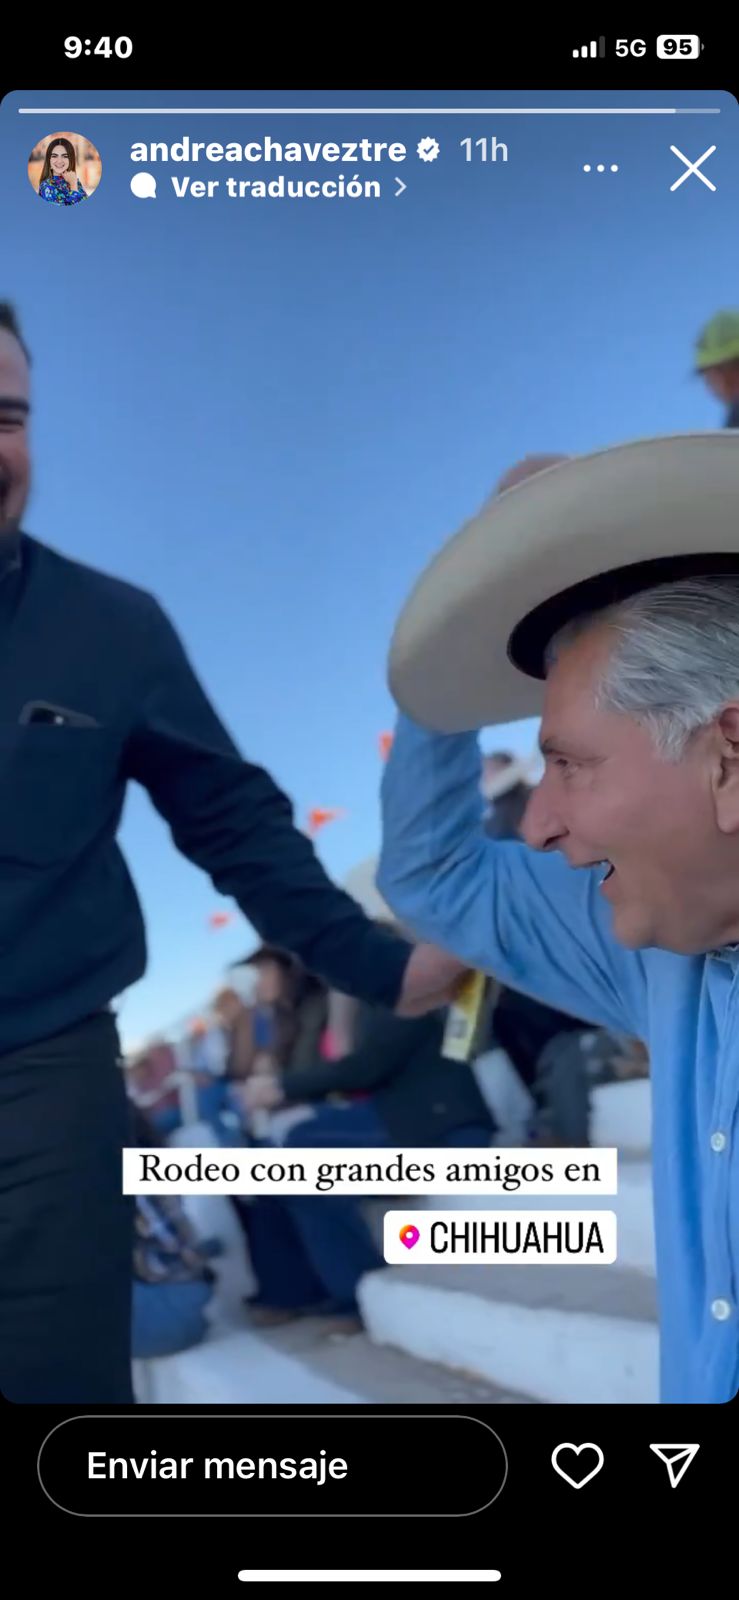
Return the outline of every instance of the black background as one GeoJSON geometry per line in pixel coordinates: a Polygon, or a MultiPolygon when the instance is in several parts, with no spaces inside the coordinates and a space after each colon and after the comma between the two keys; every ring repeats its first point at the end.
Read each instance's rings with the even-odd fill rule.
{"type": "MultiPolygon", "coordinates": [[[[695,1584],[735,1585],[734,1492],[738,1402],[716,1407],[603,1407],[503,1405],[476,1413],[501,1439],[510,1466],[505,1486],[493,1505],[472,1515],[451,1514],[475,1500],[473,1480],[496,1475],[479,1445],[483,1429],[438,1426],[429,1450],[429,1416],[457,1416],[458,1408],[420,1408],[413,1418],[396,1407],[362,1407],[362,1414],[377,1413],[369,1427],[343,1408],[302,1410],[296,1422],[294,1408],[223,1408],[160,1429],[171,1409],[139,1410],[124,1423],[95,1422],[95,1446],[121,1455],[168,1450],[173,1426],[183,1455],[340,1454],[347,1457],[366,1501],[363,1513],[334,1519],[314,1514],[330,1486],[305,1485],[304,1513],[293,1517],[115,1517],[120,1486],[99,1486],[112,1514],[75,1517],[52,1504],[38,1481],[38,1451],[54,1426],[80,1409],[13,1407],[0,1399],[4,1586],[13,1561],[28,1592],[65,1582],[83,1596],[104,1594],[117,1578],[133,1594],[244,1595],[236,1574],[244,1567],[500,1568],[503,1581],[487,1593],[530,1597],[546,1587],[598,1594],[613,1580],[640,1592],[649,1584],[682,1596],[695,1584]],[[551,1452],[563,1441],[598,1443],[605,1456],[603,1470],[581,1490],[571,1489],[551,1469],[551,1452]],[[700,1443],[701,1449],[677,1489],[672,1491],[665,1466],[648,1450],[650,1443],[700,1443]],[[233,1418],[243,1415],[250,1445],[232,1445],[233,1418]],[[392,1521],[372,1513],[387,1508],[390,1489],[399,1502],[392,1521]],[[123,1446],[129,1430],[139,1443],[123,1446]]],[[[193,11],[192,18],[160,30],[107,19],[95,7],[82,19],[13,20],[19,33],[12,49],[4,42],[0,74],[0,96],[11,91],[87,88],[168,89],[212,89],[285,95],[291,88],[344,101],[359,91],[423,88],[431,105],[435,88],[478,90],[484,98],[503,89],[737,90],[739,72],[733,34],[712,24],[700,29],[701,8],[686,21],[669,11],[663,19],[613,27],[593,16],[586,25],[537,21],[523,13],[516,24],[499,9],[410,14],[406,21],[369,10],[268,14],[193,11]],[[642,60],[572,62],[571,48],[600,33],[646,39],[650,51],[642,60]],[[135,42],[132,60],[64,59],[63,39],[69,33],[91,38],[126,34],[135,42]],[[658,62],[653,40],[682,21],[683,31],[700,32],[706,46],[698,62],[658,62]]],[[[43,1467],[50,1485],[65,1476],[61,1439],[69,1442],[67,1497],[75,1487],[73,1430],[64,1428],[46,1448],[43,1467]]],[[[256,1483],[240,1485],[254,1506],[256,1483]]]]}
{"type": "MultiPolygon", "coordinates": [[[[90,1428],[89,1447],[139,1457],[152,1450],[196,1457],[211,1455],[343,1455],[366,1486],[366,1500],[359,1515],[318,1516],[328,1486],[306,1485],[302,1514],[274,1515],[280,1488],[292,1493],[293,1484],[271,1485],[267,1517],[246,1515],[255,1505],[256,1482],[223,1486],[222,1515],[202,1515],[201,1494],[185,1517],[115,1516],[122,1507],[121,1484],[98,1484],[96,1491],[111,1509],[108,1515],[74,1516],[52,1504],[39,1482],[38,1453],[53,1427],[78,1409],[2,1406],[0,1414],[4,1474],[3,1517],[5,1555],[15,1548],[12,1528],[23,1517],[32,1531],[17,1548],[29,1586],[67,1574],[82,1595],[103,1593],[102,1571],[148,1597],[160,1579],[170,1595],[246,1593],[236,1574],[242,1568],[390,1567],[434,1569],[498,1567],[504,1575],[494,1594],[529,1597],[542,1585],[587,1585],[597,1596],[611,1578],[643,1587],[654,1581],[682,1598],[693,1576],[732,1582],[735,1481],[733,1449],[737,1439],[737,1402],[727,1406],[550,1406],[506,1404],[466,1413],[496,1430],[508,1460],[508,1479],[493,1504],[475,1514],[459,1508],[486,1499],[498,1471],[498,1455],[479,1443],[487,1434],[437,1422],[428,1460],[433,1418],[459,1417],[459,1408],[419,1408],[413,1417],[399,1407],[327,1408],[291,1407],[213,1408],[180,1416],[173,1408],[137,1408],[136,1413],[88,1412],[93,1421],[62,1428],[43,1450],[43,1479],[53,1494],[64,1475],[64,1453],[57,1442],[69,1437],[69,1476],[62,1493],[68,1505],[76,1500],[83,1435],[74,1443],[74,1428],[90,1428]],[[599,1444],[605,1457],[602,1471],[579,1491],[570,1487],[552,1470],[551,1453],[562,1442],[599,1444]],[[650,1443],[698,1443],[701,1448],[675,1491],[650,1443]],[[388,1482],[398,1500],[391,1520],[379,1515],[388,1505],[388,1482]],[[232,1516],[234,1488],[242,1492],[244,1517],[232,1516]]],[[[126,1496],[132,1504],[137,1487],[129,1483],[126,1496]]],[[[142,1484],[141,1513],[150,1493],[142,1484]]]]}

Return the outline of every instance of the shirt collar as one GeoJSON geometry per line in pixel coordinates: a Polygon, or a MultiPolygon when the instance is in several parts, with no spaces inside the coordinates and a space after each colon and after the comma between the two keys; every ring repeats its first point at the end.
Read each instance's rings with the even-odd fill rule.
{"type": "Polygon", "coordinates": [[[733,943],[710,951],[710,955],[727,963],[733,966],[739,953],[739,944],[733,943]]]}

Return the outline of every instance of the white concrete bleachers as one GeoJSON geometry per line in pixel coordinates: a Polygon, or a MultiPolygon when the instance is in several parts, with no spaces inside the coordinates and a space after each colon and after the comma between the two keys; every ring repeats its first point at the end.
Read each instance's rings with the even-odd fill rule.
{"type": "MultiPolygon", "coordinates": [[[[658,1399],[658,1337],[651,1182],[651,1091],[648,1079],[640,1079],[597,1088],[593,1096],[593,1156],[600,1145],[619,1148],[618,1196],[588,1200],[588,1205],[617,1212],[618,1260],[612,1267],[572,1266],[470,1265],[393,1268],[367,1276],[360,1288],[361,1309],[372,1340],[548,1403],[651,1403],[658,1399]]],[[[522,1202],[514,1197],[469,1199],[444,1197],[443,1209],[513,1210],[522,1202]]],[[[547,1209],[553,1201],[539,1196],[525,1201],[527,1209],[547,1209]]],[[[582,1199],[556,1197],[557,1209],[582,1205],[582,1199]]],[[[429,1197],[420,1204],[432,1210],[439,1204],[429,1197]]]]}

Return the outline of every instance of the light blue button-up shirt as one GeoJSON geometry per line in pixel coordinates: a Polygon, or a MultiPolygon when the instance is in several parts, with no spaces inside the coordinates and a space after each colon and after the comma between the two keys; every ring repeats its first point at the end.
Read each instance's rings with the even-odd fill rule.
{"type": "Polygon", "coordinates": [[[658,1291],[661,1334],[661,1399],[666,1402],[726,1402],[739,1390],[739,951],[736,946],[690,958],[658,949],[626,950],[613,939],[609,906],[599,891],[602,869],[572,869],[560,853],[539,853],[522,844],[492,841],[485,836],[481,821],[479,745],[475,735],[429,735],[401,716],[383,784],[384,841],[378,884],[390,907],[418,935],[450,950],[465,962],[554,1007],[644,1041],[650,1053],[653,1111],[653,1178],[658,1291]]]}

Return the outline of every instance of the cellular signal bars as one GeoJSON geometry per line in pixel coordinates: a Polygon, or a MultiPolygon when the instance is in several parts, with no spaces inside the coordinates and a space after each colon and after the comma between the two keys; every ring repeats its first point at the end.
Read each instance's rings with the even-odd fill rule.
{"type": "Polygon", "coordinates": [[[593,40],[588,44],[573,49],[572,54],[574,59],[604,58],[606,53],[606,41],[604,37],[600,37],[597,41],[593,40]]]}

